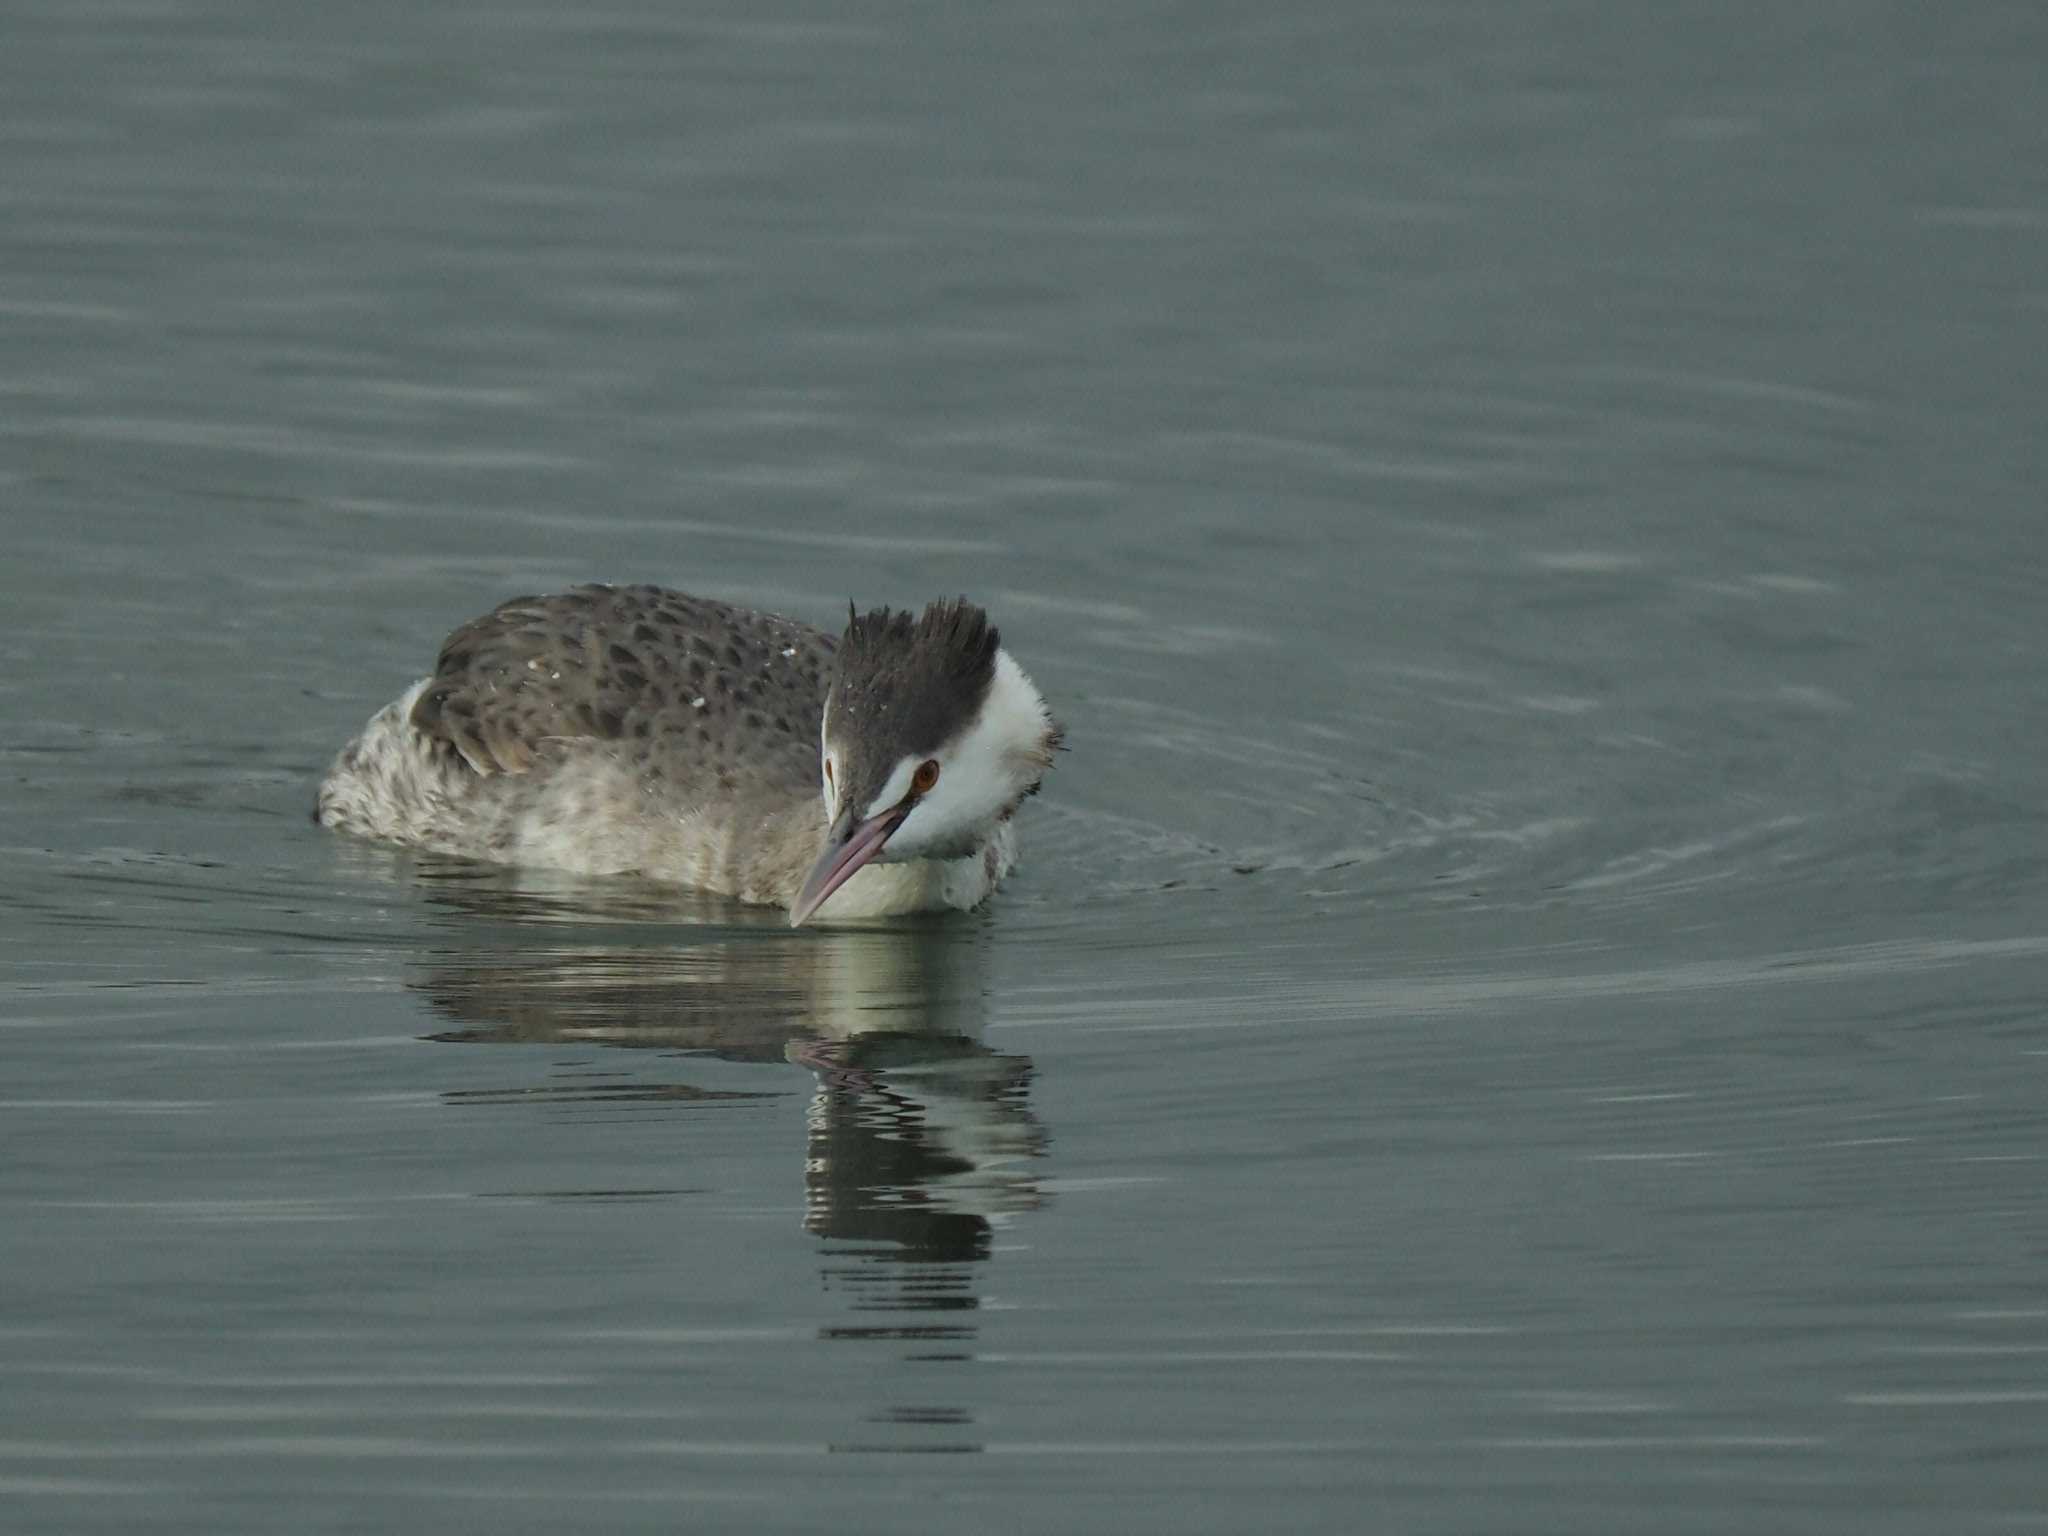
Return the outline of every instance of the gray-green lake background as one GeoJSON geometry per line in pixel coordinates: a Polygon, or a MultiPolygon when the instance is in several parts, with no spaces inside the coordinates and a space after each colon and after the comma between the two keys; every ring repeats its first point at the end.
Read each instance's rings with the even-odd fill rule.
{"type": "Polygon", "coordinates": [[[2048,731],[2043,731],[2048,355],[2048,11],[2033,3],[653,4],[133,3],[0,6],[0,1528],[45,1531],[2009,1532],[2048,1525],[2048,731]],[[833,933],[655,888],[416,862],[309,826],[312,786],[335,747],[424,668],[449,628],[505,597],[588,579],[654,580],[834,624],[846,605],[976,596],[1069,725],[1071,749],[1023,820],[1024,866],[985,913],[833,933]]]}

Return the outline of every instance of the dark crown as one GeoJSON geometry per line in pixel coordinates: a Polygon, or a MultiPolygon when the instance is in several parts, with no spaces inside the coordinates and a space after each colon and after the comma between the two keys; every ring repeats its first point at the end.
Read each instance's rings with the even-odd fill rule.
{"type": "Polygon", "coordinates": [[[882,732],[910,751],[933,751],[971,722],[987,695],[994,673],[999,637],[983,609],[962,598],[931,603],[920,615],[880,608],[861,615],[849,608],[849,622],[837,650],[832,708],[835,723],[882,732]]]}

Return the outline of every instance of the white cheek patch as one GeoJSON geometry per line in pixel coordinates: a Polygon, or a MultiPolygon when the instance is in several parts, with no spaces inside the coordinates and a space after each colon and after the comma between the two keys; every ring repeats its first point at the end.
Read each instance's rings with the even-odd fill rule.
{"type": "Polygon", "coordinates": [[[906,757],[900,761],[864,814],[864,819],[871,819],[894,808],[909,794],[912,780],[923,758],[906,757]]]}
{"type": "MultiPolygon", "coordinates": [[[[1041,696],[1008,652],[998,650],[993,684],[980,712],[966,731],[938,754],[941,776],[891,843],[902,858],[934,851],[941,857],[959,857],[976,850],[991,834],[999,818],[1043,772],[1050,725],[1041,696]]],[[[905,758],[893,774],[873,810],[886,811],[906,794],[921,758],[905,758]]]]}
{"type": "MultiPolygon", "coordinates": [[[[960,735],[931,754],[941,766],[937,783],[917,800],[915,809],[889,843],[881,859],[958,858],[975,852],[993,833],[999,819],[1044,772],[1050,748],[1051,721],[1037,688],[1008,653],[998,649],[991,688],[977,716],[960,735]]],[[[920,753],[900,759],[860,817],[866,821],[894,810],[911,795],[913,780],[928,754],[920,753]]],[[[846,808],[833,798],[835,816],[846,808]]]]}
{"type": "Polygon", "coordinates": [[[823,796],[829,813],[835,817],[839,811],[840,797],[837,781],[837,755],[828,751],[824,756],[824,764],[821,774],[821,784],[823,796]]]}
{"type": "Polygon", "coordinates": [[[836,761],[839,755],[833,750],[829,737],[829,728],[832,716],[832,700],[829,695],[821,717],[820,737],[821,781],[822,792],[830,817],[838,815],[840,798],[837,783],[836,761]],[[827,765],[833,770],[826,773],[827,765]]]}

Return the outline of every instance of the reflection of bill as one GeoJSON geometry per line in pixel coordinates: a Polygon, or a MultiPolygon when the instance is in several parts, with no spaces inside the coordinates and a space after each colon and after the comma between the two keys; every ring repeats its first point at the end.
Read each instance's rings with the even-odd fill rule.
{"type": "MultiPolygon", "coordinates": [[[[671,892],[623,883],[538,886],[530,874],[457,865],[431,881],[435,903],[459,907],[462,946],[437,946],[413,985],[452,1026],[429,1037],[449,1043],[551,1043],[682,1051],[736,1062],[798,1062],[818,1076],[808,1122],[805,1227],[822,1238],[886,1245],[886,1256],[907,1264],[969,1261],[987,1257],[994,1228],[1042,1199],[1033,1165],[1047,1141],[1027,1102],[1032,1066],[1028,1058],[994,1052],[979,1039],[985,1015],[985,928],[973,919],[946,918],[863,929],[793,931],[773,912],[765,919],[722,903],[673,911],[671,892]]],[[[685,1102],[754,1096],[665,1078],[600,1081],[583,1074],[537,1085],[449,1091],[449,1102],[617,1100],[685,1102]]]]}
{"type": "MultiPolygon", "coordinates": [[[[916,1360],[969,1360],[978,1337],[982,1267],[1000,1226],[1042,1202],[1035,1166],[1048,1138],[1027,1104],[1033,1063],[984,1044],[987,929],[977,919],[953,917],[860,929],[790,930],[784,918],[623,882],[547,884],[530,872],[412,866],[409,875],[458,915],[439,921],[410,982],[446,1024],[429,1038],[458,1044],[521,1043],[646,1049],[662,1053],[642,1071],[593,1074],[585,1052],[555,1053],[541,1082],[448,1090],[448,1104],[587,1107],[628,1101],[649,1110],[788,1093],[791,1062],[816,1075],[807,1123],[803,1226],[818,1238],[821,1280],[847,1307],[819,1336],[867,1347],[908,1348],[916,1360]],[[783,1083],[739,1088],[688,1082],[692,1058],[777,1065],[783,1083]]],[[[830,1447],[836,1452],[979,1451],[971,1407],[926,1398],[870,1405],[857,1434],[830,1447]]]]}
{"type": "Polygon", "coordinates": [[[992,1231],[1016,1211],[1034,1208],[1041,1200],[1031,1160],[1042,1154],[1046,1136],[1026,1103],[1032,1067],[1027,1058],[996,1054],[974,1039],[950,1035],[890,1032],[791,1045],[790,1055],[820,1074],[809,1117],[806,1228],[824,1238],[889,1244],[899,1261],[949,1263],[986,1258],[992,1231]]]}

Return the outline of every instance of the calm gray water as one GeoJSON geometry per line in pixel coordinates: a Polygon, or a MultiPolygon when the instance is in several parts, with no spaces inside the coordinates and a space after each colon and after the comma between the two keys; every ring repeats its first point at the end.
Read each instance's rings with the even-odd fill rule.
{"type": "Polygon", "coordinates": [[[11,3],[0,53],[0,1051],[0,1526],[10,1531],[713,1530],[2004,1532],[2048,1524],[2048,742],[2041,657],[2048,634],[2048,15],[2036,4],[907,5],[292,5],[11,3]],[[420,863],[309,827],[311,788],[338,743],[423,669],[447,629],[505,596],[590,578],[652,579],[831,622],[846,604],[975,594],[1069,723],[1072,749],[1026,817],[1024,870],[985,914],[833,934],[654,888],[420,863]]]}

